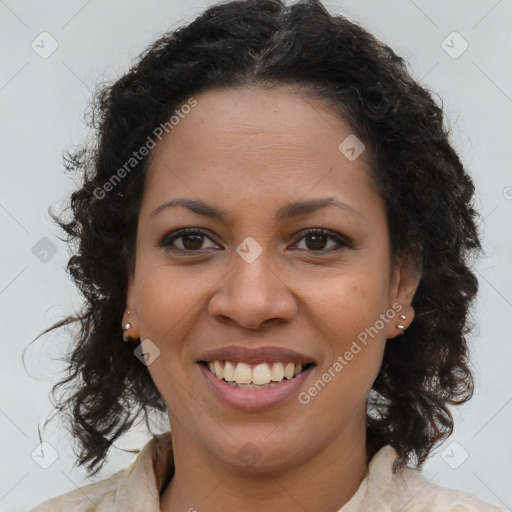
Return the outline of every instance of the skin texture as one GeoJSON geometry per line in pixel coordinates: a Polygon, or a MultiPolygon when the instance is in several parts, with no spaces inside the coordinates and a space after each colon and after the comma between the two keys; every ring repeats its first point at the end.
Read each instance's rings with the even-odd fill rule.
{"type": "Polygon", "coordinates": [[[218,510],[273,511],[337,511],[357,490],[368,469],[365,432],[366,397],[379,370],[386,341],[402,332],[395,324],[410,325],[415,315],[411,303],[419,278],[409,258],[396,256],[392,266],[385,207],[368,170],[365,153],[351,163],[337,148],[353,130],[317,100],[301,95],[289,86],[280,85],[268,91],[255,86],[205,91],[195,97],[199,104],[153,149],[139,216],[135,269],[129,278],[125,319],[133,325],[130,334],[154,342],[161,355],[147,368],[168,406],[175,456],[176,473],[161,498],[161,511],[188,510],[191,506],[202,512],[218,510]],[[349,349],[353,341],[398,301],[407,320],[392,319],[306,406],[294,398],[275,408],[254,412],[236,411],[219,402],[209,389],[195,362],[203,351],[230,345],[287,347],[308,356],[318,364],[300,391],[312,385],[349,349]],[[285,204],[303,199],[335,197],[359,213],[331,206],[277,223],[276,211],[285,204]],[[166,201],[179,197],[199,199],[228,213],[226,221],[202,217],[181,206],[166,207],[152,217],[151,212],[166,201]],[[203,244],[187,236],[173,240],[174,251],[157,245],[166,235],[184,227],[204,229],[203,244]],[[253,237],[264,251],[249,264],[235,250],[248,237],[253,237]],[[315,241],[303,231],[320,227],[338,234],[350,243],[338,252],[331,252],[339,243],[328,236],[315,241]],[[247,468],[236,455],[250,441],[262,456],[255,465],[247,468]],[[197,251],[186,256],[178,252],[185,247],[197,251]]]}

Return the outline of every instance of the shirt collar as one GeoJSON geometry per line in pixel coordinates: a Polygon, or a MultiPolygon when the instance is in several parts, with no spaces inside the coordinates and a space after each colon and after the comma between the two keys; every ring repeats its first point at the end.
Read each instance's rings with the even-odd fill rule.
{"type": "MultiPolygon", "coordinates": [[[[160,512],[160,494],[165,488],[174,474],[174,463],[171,431],[162,434],[156,435],[146,444],[132,465],[127,468],[125,478],[121,479],[117,488],[115,503],[115,512],[160,512]]],[[[373,494],[385,491],[393,492],[393,464],[397,457],[397,452],[389,445],[383,447],[375,454],[370,462],[368,471],[355,494],[338,512],[358,512],[364,504],[380,499],[373,494]]]]}
{"type": "Polygon", "coordinates": [[[116,493],[115,508],[116,512],[160,512],[160,494],[167,485],[174,472],[174,463],[171,431],[162,434],[156,435],[145,445],[132,465],[128,468],[125,477],[121,480],[116,493]]]}

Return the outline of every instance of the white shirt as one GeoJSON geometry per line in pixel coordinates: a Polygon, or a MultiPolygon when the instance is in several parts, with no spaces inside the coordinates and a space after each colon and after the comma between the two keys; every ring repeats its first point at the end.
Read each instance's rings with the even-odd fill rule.
{"type": "MultiPolygon", "coordinates": [[[[154,436],[144,447],[136,459],[129,467],[117,472],[107,479],[88,485],[49,500],[33,508],[31,512],[160,512],[160,494],[174,471],[171,432],[154,436]]],[[[382,448],[375,454],[370,462],[368,472],[355,494],[338,512],[503,512],[502,510],[482,502],[469,493],[441,487],[431,483],[416,469],[406,467],[393,474],[392,465],[397,456],[395,450],[389,445],[382,448]]],[[[194,507],[200,511],[199,503],[194,507]]]]}

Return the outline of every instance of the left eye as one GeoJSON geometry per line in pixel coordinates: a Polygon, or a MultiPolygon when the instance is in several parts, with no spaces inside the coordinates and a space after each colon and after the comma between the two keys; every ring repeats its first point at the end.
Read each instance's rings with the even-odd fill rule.
{"type": "MultiPolygon", "coordinates": [[[[184,228],[165,236],[157,246],[164,247],[168,250],[175,252],[200,252],[205,249],[202,245],[205,238],[214,243],[204,230],[193,228],[184,228]],[[174,242],[181,239],[181,247],[175,247],[174,242]]],[[[340,235],[321,228],[316,228],[305,231],[299,239],[299,241],[304,239],[306,244],[306,249],[298,249],[301,250],[310,250],[307,252],[337,252],[351,247],[340,235]],[[325,245],[328,239],[335,240],[334,248],[326,249],[325,245]]]]}
{"type": "Polygon", "coordinates": [[[311,239],[312,243],[306,242],[306,245],[315,252],[323,252],[321,251],[335,252],[340,251],[349,247],[349,245],[341,236],[321,228],[307,230],[299,240],[305,239],[303,240],[311,239]],[[325,249],[325,243],[327,239],[335,240],[335,249],[325,249]]]}

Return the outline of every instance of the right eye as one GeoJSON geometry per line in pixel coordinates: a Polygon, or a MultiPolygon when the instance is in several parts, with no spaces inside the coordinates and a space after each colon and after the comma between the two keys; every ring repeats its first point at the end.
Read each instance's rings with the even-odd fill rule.
{"type": "Polygon", "coordinates": [[[171,252],[197,253],[201,253],[205,251],[201,248],[205,238],[213,242],[207,235],[205,231],[197,228],[184,228],[168,234],[164,236],[162,240],[158,243],[158,247],[162,247],[171,252]],[[181,239],[181,247],[176,247],[174,242],[181,239]]]}

